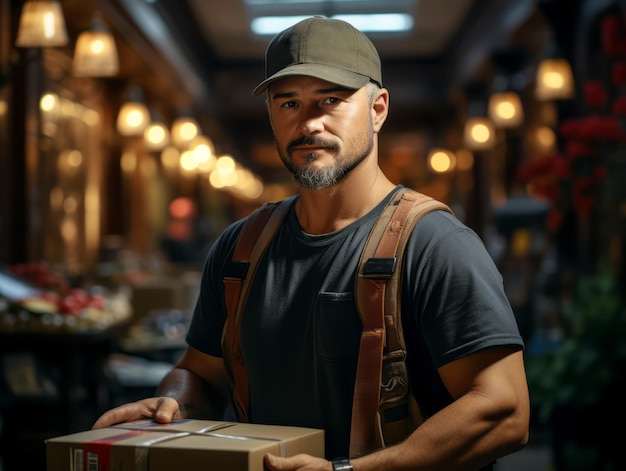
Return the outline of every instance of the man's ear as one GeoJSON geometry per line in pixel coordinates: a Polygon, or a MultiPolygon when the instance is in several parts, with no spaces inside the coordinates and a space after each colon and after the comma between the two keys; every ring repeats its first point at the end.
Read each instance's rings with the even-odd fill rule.
{"type": "Polygon", "coordinates": [[[389,93],[387,89],[381,88],[378,93],[377,98],[373,101],[372,106],[372,119],[373,127],[375,132],[379,132],[387,117],[389,109],[389,93]]]}

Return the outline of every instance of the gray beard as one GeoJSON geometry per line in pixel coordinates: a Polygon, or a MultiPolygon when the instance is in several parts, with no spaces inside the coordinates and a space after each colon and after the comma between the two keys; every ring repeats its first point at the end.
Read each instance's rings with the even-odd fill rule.
{"type": "Polygon", "coordinates": [[[304,189],[315,190],[320,190],[331,187],[337,184],[366,158],[369,153],[369,149],[367,152],[363,152],[358,158],[346,165],[336,165],[331,168],[325,167],[326,168],[317,169],[307,166],[303,168],[289,168],[296,184],[304,189]]]}
{"type": "MultiPolygon", "coordinates": [[[[292,175],[295,183],[302,188],[312,190],[320,190],[331,187],[337,184],[348,174],[362,162],[372,151],[374,144],[373,136],[370,133],[370,138],[365,148],[352,160],[346,163],[338,163],[331,167],[327,167],[319,169],[313,168],[307,165],[302,168],[295,167],[291,159],[277,147],[281,159],[292,175]]],[[[313,162],[316,158],[314,153],[307,156],[309,162],[313,162]]],[[[340,151],[339,149],[335,149],[338,156],[340,151]]]]}

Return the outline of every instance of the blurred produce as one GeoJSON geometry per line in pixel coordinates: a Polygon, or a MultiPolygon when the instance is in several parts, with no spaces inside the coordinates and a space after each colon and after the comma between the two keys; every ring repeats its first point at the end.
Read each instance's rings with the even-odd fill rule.
{"type": "Polygon", "coordinates": [[[0,290],[0,332],[17,332],[30,331],[53,332],[81,332],[105,329],[124,322],[131,318],[132,310],[127,290],[119,289],[113,291],[100,286],[81,287],[74,284],[64,274],[54,270],[44,261],[10,266],[4,271],[5,289],[0,290]]]}

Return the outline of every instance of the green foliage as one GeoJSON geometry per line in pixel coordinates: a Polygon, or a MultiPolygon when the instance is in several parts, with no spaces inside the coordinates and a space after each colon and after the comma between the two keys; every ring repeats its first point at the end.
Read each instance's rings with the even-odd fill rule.
{"type": "Polygon", "coordinates": [[[583,408],[598,404],[607,397],[609,390],[619,383],[620,377],[626,370],[626,312],[623,305],[620,291],[615,288],[613,278],[609,275],[598,275],[579,280],[572,310],[562,317],[564,340],[555,350],[536,355],[527,359],[527,372],[532,404],[536,408],[539,420],[545,423],[549,420],[555,407],[564,407],[583,408]]]}

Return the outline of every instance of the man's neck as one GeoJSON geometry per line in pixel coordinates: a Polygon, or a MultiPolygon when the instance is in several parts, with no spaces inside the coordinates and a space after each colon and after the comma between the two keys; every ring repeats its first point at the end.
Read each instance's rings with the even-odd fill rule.
{"type": "Polygon", "coordinates": [[[296,204],[296,215],[301,226],[305,232],[316,235],[334,232],[345,227],[366,214],[384,199],[395,186],[380,171],[376,178],[369,183],[365,182],[345,181],[332,187],[322,190],[300,190],[300,197],[296,204]]]}

